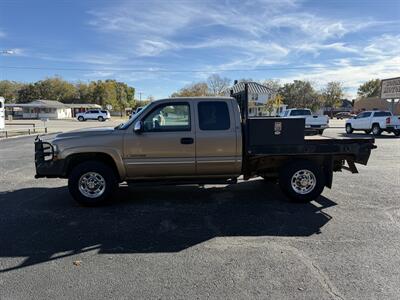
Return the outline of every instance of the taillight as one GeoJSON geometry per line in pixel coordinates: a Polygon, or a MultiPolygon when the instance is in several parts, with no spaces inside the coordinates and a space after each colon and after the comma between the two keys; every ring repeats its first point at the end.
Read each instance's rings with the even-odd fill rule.
{"type": "Polygon", "coordinates": [[[386,119],[386,124],[390,124],[390,119],[392,118],[388,117],[386,119]]]}

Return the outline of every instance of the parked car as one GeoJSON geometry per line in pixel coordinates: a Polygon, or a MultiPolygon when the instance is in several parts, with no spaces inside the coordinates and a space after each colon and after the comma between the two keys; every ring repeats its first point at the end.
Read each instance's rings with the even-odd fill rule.
{"type": "Polygon", "coordinates": [[[284,111],[282,116],[286,118],[305,118],[305,125],[306,131],[311,132],[317,132],[318,134],[322,134],[325,129],[329,127],[329,117],[325,115],[318,116],[316,115],[312,115],[312,113],[310,109],[302,108],[292,108],[294,109],[289,109],[284,111]]]}
{"type": "Polygon", "coordinates": [[[78,120],[79,121],[94,120],[103,121],[107,120],[111,118],[109,111],[105,110],[89,110],[83,113],[78,113],[76,116],[78,120]]]}
{"type": "Polygon", "coordinates": [[[400,135],[400,116],[393,116],[391,112],[387,111],[365,111],[360,113],[356,116],[352,118],[347,120],[345,127],[346,133],[350,134],[354,131],[363,131],[368,134],[372,132],[375,135],[379,135],[385,131],[390,133],[394,133],[397,137],[400,135]]]}
{"type": "Polygon", "coordinates": [[[286,195],[293,200],[302,202],[316,199],[321,193],[325,186],[331,188],[334,171],[347,170],[357,174],[355,163],[367,164],[372,149],[376,148],[373,138],[344,138],[340,139],[328,138],[304,138],[304,120],[300,118],[253,118],[248,116],[246,100],[241,99],[240,104],[235,98],[225,97],[195,97],[191,98],[170,98],[152,102],[133,118],[114,128],[98,128],[63,133],[58,135],[51,142],[44,142],[38,138],[35,142],[35,154],[36,178],[44,177],[53,178],[68,178],[68,186],[72,197],[82,205],[93,206],[101,204],[111,197],[119,182],[126,181],[130,184],[148,182],[153,186],[157,184],[235,184],[240,175],[245,180],[259,176],[278,183],[286,195]]]}
{"type": "Polygon", "coordinates": [[[352,118],[356,116],[355,114],[352,114],[348,112],[342,112],[338,113],[335,115],[336,119],[347,119],[352,118]]]}

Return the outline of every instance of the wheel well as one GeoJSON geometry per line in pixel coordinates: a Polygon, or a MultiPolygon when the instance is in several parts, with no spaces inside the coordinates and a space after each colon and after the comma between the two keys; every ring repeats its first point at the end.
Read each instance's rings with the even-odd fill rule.
{"type": "Polygon", "coordinates": [[[94,152],[96,153],[83,153],[75,154],[71,155],[66,158],[66,176],[68,177],[69,173],[73,170],[72,169],[78,165],[83,162],[92,161],[99,161],[111,167],[113,170],[117,178],[120,180],[120,178],[118,170],[114,160],[111,156],[105,153],[100,153],[94,152]]]}
{"type": "Polygon", "coordinates": [[[379,123],[375,122],[374,124],[373,122],[371,129],[374,125],[378,125],[380,127],[379,123]]]}

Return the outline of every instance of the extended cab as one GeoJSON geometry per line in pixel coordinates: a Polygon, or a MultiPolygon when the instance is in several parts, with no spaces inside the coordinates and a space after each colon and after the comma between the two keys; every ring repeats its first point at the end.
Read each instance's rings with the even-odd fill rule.
{"type": "Polygon", "coordinates": [[[400,136],[400,116],[393,116],[391,112],[387,111],[365,111],[360,113],[356,116],[346,121],[345,129],[348,134],[350,134],[354,131],[357,130],[363,131],[368,134],[372,132],[375,135],[380,135],[384,131],[395,134],[396,136],[400,136]]]}
{"type": "Polygon", "coordinates": [[[329,120],[328,116],[324,115],[319,116],[317,115],[313,115],[310,109],[300,108],[294,108],[292,109],[288,109],[283,112],[282,116],[286,118],[304,118],[305,120],[305,125],[306,131],[313,132],[317,132],[318,134],[322,134],[325,129],[329,127],[329,120]]]}
{"type": "Polygon", "coordinates": [[[318,197],[326,186],[331,188],[333,171],[347,169],[356,174],[355,163],[367,164],[371,151],[374,147],[374,138],[352,139],[347,138],[338,140],[317,136],[304,138],[304,119],[264,118],[260,117],[248,118],[246,101],[229,97],[200,97],[198,98],[177,98],[165,99],[152,102],[127,122],[114,128],[101,128],[63,133],[58,135],[50,142],[44,142],[38,138],[35,143],[36,178],[51,177],[68,178],[68,186],[73,198],[83,205],[99,205],[109,198],[120,182],[137,183],[150,182],[154,184],[220,183],[225,184],[236,183],[239,176],[243,175],[244,180],[257,176],[261,176],[268,180],[278,181],[285,194],[296,201],[309,201],[318,197]]]}

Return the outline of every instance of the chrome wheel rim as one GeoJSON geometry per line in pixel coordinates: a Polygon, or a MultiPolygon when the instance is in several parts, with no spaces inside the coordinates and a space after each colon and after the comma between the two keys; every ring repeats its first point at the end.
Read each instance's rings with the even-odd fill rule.
{"type": "Polygon", "coordinates": [[[304,195],[309,193],[315,188],[316,184],[316,178],[313,172],[309,170],[303,169],[298,171],[292,176],[291,180],[291,184],[293,189],[296,193],[304,195]]]}
{"type": "Polygon", "coordinates": [[[373,130],[373,134],[378,134],[379,130],[380,129],[376,126],[374,126],[373,130]]]}
{"type": "Polygon", "coordinates": [[[99,197],[105,192],[106,184],[105,180],[101,174],[94,172],[89,172],[82,175],[79,180],[79,191],[86,197],[91,198],[95,198],[99,197]]]}

